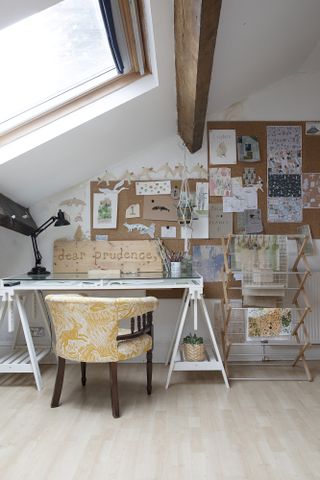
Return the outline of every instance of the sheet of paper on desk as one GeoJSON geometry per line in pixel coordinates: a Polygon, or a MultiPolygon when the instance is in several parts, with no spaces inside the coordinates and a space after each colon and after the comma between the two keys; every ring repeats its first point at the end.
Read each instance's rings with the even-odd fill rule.
{"type": "Polygon", "coordinates": [[[223,212],[243,212],[250,209],[258,209],[258,197],[256,189],[253,187],[243,187],[234,185],[233,194],[231,197],[223,197],[223,212]]]}

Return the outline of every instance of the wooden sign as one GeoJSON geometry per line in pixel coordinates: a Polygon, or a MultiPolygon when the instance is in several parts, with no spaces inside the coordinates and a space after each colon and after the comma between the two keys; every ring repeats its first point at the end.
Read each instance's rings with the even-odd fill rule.
{"type": "Polygon", "coordinates": [[[88,273],[89,270],[98,269],[102,269],[119,270],[123,273],[156,272],[162,272],[163,268],[161,257],[156,242],[151,240],[129,241],[65,241],[59,240],[54,242],[54,264],[53,269],[54,273],[88,273]]]}

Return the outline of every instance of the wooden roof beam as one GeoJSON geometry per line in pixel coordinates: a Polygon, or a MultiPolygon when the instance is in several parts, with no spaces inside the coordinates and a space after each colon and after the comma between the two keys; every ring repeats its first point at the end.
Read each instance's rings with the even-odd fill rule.
{"type": "Polygon", "coordinates": [[[191,153],[195,152],[201,148],[203,140],[210,82],[215,44],[222,0],[175,0],[174,5],[175,51],[176,79],[178,122],[178,132],[191,153]]]}
{"type": "Polygon", "coordinates": [[[13,201],[7,197],[0,193],[0,226],[10,229],[25,235],[29,236],[33,233],[37,226],[32,217],[28,209],[13,201]]]}

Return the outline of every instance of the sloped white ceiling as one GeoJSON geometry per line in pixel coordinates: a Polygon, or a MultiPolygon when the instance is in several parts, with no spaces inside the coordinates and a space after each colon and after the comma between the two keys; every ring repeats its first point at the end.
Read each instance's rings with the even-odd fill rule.
{"type": "Polygon", "coordinates": [[[209,97],[208,114],[213,114],[227,108],[234,103],[240,101],[268,85],[299,70],[320,39],[319,21],[320,17],[320,0],[222,0],[222,4],[219,27],[217,36],[211,85],[209,97]]]}
{"type": "MultiPolygon", "coordinates": [[[[128,103],[80,126],[15,159],[0,166],[0,192],[29,207],[42,199],[99,174],[112,165],[138,154],[149,147],[152,153],[152,145],[176,133],[176,112],[173,25],[173,0],[151,0],[159,75],[159,87],[128,103]]],[[[319,36],[320,0],[223,0],[215,53],[214,66],[209,99],[207,118],[282,78],[305,69],[311,72],[319,68],[319,36]]]]}
{"type": "Polygon", "coordinates": [[[61,1],[62,0],[0,0],[0,29],[2,29],[29,16],[47,8],[61,1]]]}

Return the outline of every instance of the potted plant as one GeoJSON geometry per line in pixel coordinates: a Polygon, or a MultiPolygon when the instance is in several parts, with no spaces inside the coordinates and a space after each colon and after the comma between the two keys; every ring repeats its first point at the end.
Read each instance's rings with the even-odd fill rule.
{"type": "Polygon", "coordinates": [[[184,357],[186,361],[205,361],[205,350],[203,341],[203,337],[198,337],[194,332],[193,336],[190,332],[190,334],[183,338],[183,351],[184,357]]]}

